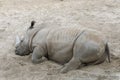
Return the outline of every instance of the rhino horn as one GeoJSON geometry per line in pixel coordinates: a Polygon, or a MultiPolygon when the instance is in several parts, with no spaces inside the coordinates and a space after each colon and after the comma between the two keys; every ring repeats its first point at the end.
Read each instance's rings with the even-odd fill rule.
{"type": "Polygon", "coordinates": [[[17,34],[16,39],[16,44],[15,45],[19,44],[20,42],[20,38],[17,34]]]}

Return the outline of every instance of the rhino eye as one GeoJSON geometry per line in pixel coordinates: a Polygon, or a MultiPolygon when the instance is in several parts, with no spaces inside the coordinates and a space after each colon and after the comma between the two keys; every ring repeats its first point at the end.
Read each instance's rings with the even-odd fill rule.
{"type": "Polygon", "coordinates": [[[20,41],[23,42],[23,40],[20,41]]]}
{"type": "Polygon", "coordinates": [[[18,48],[18,46],[15,47],[18,48]]]}

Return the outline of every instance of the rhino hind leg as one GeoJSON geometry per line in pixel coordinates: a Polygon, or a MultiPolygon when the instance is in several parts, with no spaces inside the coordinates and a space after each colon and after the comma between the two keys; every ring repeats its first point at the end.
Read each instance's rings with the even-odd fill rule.
{"type": "Polygon", "coordinates": [[[73,57],[70,61],[66,64],[65,65],[61,70],[60,72],[63,73],[65,73],[71,70],[73,70],[78,69],[81,64],[79,60],[79,59],[73,57]]]}

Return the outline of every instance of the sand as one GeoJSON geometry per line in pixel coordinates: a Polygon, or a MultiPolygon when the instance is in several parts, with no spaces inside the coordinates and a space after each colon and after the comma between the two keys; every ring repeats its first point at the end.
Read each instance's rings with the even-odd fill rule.
{"type": "Polygon", "coordinates": [[[120,0],[62,0],[64,1],[58,0],[0,0],[0,80],[120,80],[120,27],[120,0]],[[105,35],[108,40],[108,42],[110,49],[112,63],[108,63],[107,59],[104,63],[97,65],[91,65],[84,67],[81,68],[77,70],[72,70],[65,74],[62,74],[58,73],[59,68],[63,67],[62,66],[58,64],[51,61],[46,61],[42,63],[38,64],[32,64],[31,60],[31,56],[25,56],[23,57],[15,55],[14,51],[15,49],[15,38],[16,34],[22,35],[30,25],[31,20],[35,20],[37,25],[38,24],[45,23],[47,24],[51,23],[60,26],[77,26],[94,29],[100,31],[105,35]]]}

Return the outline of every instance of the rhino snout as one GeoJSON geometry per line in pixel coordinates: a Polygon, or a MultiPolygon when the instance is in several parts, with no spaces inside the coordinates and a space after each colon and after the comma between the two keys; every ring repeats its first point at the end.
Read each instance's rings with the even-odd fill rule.
{"type": "Polygon", "coordinates": [[[16,49],[15,52],[15,54],[21,56],[25,56],[31,54],[27,51],[28,52],[20,51],[16,49]]]}
{"type": "Polygon", "coordinates": [[[21,53],[17,50],[15,50],[15,54],[17,55],[24,56],[23,54],[19,54],[21,53]]]}

